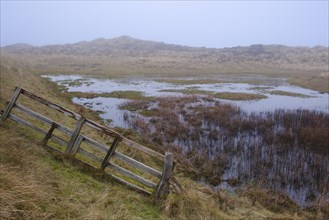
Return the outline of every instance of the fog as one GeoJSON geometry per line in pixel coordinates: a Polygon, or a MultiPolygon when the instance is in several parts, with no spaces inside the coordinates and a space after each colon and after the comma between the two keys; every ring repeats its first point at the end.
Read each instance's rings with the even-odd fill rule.
{"type": "Polygon", "coordinates": [[[73,43],[85,40],[89,41],[99,37],[110,38],[126,35],[136,38],[190,46],[223,48],[221,47],[247,46],[253,44],[281,44],[289,46],[307,46],[311,47],[319,45],[328,46],[328,1],[258,1],[252,2],[200,1],[157,1],[153,2],[145,1],[72,1],[68,2],[60,1],[1,1],[1,46],[19,43],[26,43],[39,46],[41,45],[73,43]]]}

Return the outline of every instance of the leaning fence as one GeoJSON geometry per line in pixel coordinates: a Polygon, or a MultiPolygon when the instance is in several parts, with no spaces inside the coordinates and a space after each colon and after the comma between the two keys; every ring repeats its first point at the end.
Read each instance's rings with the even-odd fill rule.
{"type": "Polygon", "coordinates": [[[1,118],[0,122],[10,119],[18,123],[26,126],[41,134],[43,138],[42,144],[61,154],[70,159],[76,159],[95,168],[100,171],[105,173],[115,180],[120,182],[134,189],[149,195],[154,195],[157,200],[163,198],[168,194],[170,184],[178,186],[177,182],[173,181],[172,174],[174,163],[173,154],[168,152],[164,155],[129,139],[107,127],[99,124],[81,115],[63,107],[38,96],[20,87],[16,87],[12,97],[4,110],[1,110],[1,118]],[[66,126],[60,123],[26,107],[17,101],[21,94],[22,95],[41,104],[73,119],[76,121],[73,129],[66,126]],[[152,166],[133,158],[125,153],[133,150],[141,154],[149,155],[154,162],[152,166]],[[106,141],[104,144],[90,135],[94,131],[101,134],[106,141]],[[85,127],[88,127],[88,132],[84,134],[80,131],[85,127]],[[125,151],[118,151],[118,145],[122,145],[125,151]],[[13,109],[17,109],[21,114],[13,114],[13,109]],[[28,120],[21,116],[23,114],[34,120],[28,120]],[[60,131],[62,135],[55,134],[55,131],[60,131]],[[67,139],[62,137],[66,135],[67,139]],[[49,144],[50,141],[55,144],[49,144]]]}

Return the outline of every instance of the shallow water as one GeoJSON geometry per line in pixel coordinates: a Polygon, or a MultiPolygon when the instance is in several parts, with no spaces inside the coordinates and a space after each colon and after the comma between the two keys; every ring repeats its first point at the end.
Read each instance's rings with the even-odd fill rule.
{"type": "MultiPolygon", "coordinates": [[[[315,110],[329,113],[329,94],[323,94],[319,92],[287,84],[284,80],[280,79],[265,85],[256,85],[245,83],[223,83],[180,85],[164,82],[159,82],[154,79],[97,79],[74,75],[61,75],[59,76],[44,76],[58,84],[63,86],[70,92],[80,92],[105,93],[116,91],[125,91],[130,90],[143,92],[145,96],[184,96],[180,93],[170,92],[161,92],[161,90],[176,89],[186,89],[190,88],[216,92],[241,92],[267,95],[266,99],[247,101],[242,101],[220,100],[222,102],[235,104],[248,113],[256,112],[271,111],[278,109],[292,110],[299,109],[315,110]],[[301,94],[311,97],[295,97],[270,94],[267,92],[277,90],[301,94]]],[[[273,150],[269,152],[270,147],[262,144],[258,146],[255,143],[259,141],[259,137],[249,137],[245,136],[245,141],[240,151],[236,154],[230,154],[229,164],[220,178],[224,180],[235,179],[249,172],[251,180],[254,174],[249,170],[256,170],[259,165],[255,163],[256,156],[265,161],[273,161],[273,169],[269,171],[265,169],[264,173],[271,181],[272,179],[274,184],[267,186],[274,190],[280,190],[284,192],[300,205],[304,205],[307,201],[307,196],[311,188],[308,186],[297,188],[287,180],[287,186],[283,187],[275,185],[276,172],[294,172],[301,166],[304,173],[309,172],[311,162],[318,161],[313,153],[298,149],[292,148],[289,152],[284,155],[279,155],[273,150]],[[303,165],[296,163],[298,162],[303,163],[303,165]]],[[[72,98],[74,103],[80,104],[100,112],[100,116],[105,119],[110,120],[109,125],[113,127],[117,126],[129,129],[130,125],[124,119],[125,112],[131,116],[137,114],[125,110],[121,110],[118,106],[130,100],[125,99],[98,97],[93,99],[81,98],[72,98]]],[[[208,136],[205,136],[200,142],[218,147],[220,153],[225,151],[223,139],[209,143],[208,136]]],[[[203,100],[187,104],[193,106],[200,105],[211,106],[216,103],[203,100]]],[[[227,189],[234,192],[234,188],[223,181],[217,188],[227,189]]],[[[182,146],[191,146],[194,144],[181,142],[177,138],[173,143],[182,146]]],[[[228,145],[237,148],[239,140],[244,138],[236,137],[236,140],[228,145]]],[[[178,120],[180,123],[184,123],[183,115],[179,115],[178,120]]],[[[328,159],[325,160],[322,164],[328,164],[328,159]]],[[[310,180],[314,179],[310,173],[310,180]]],[[[296,174],[290,173],[291,177],[296,174]]]]}
{"type": "MultiPolygon", "coordinates": [[[[299,109],[303,109],[323,111],[329,113],[329,94],[325,94],[312,90],[290,85],[282,79],[273,80],[265,85],[256,85],[245,83],[223,83],[201,84],[178,85],[172,83],[156,81],[156,79],[143,79],[139,78],[133,79],[99,79],[76,75],[46,75],[45,77],[58,84],[66,87],[69,92],[80,92],[107,93],[115,91],[125,91],[130,90],[143,92],[145,96],[182,96],[182,93],[170,92],[163,92],[160,90],[179,89],[194,89],[218,92],[240,92],[267,95],[266,99],[246,101],[219,100],[228,103],[232,103],[240,107],[247,112],[252,112],[273,111],[276,109],[284,109],[288,110],[299,109]],[[302,94],[311,97],[296,97],[281,95],[273,95],[267,93],[274,90],[279,90],[302,94]]],[[[124,112],[117,107],[128,100],[122,99],[97,97],[93,99],[82,99],[74,98],[73,101],[78,104],[90,103],[86,106],[95,110],[102,111],[101,117],[105,119],[112,119],[111,126],[126,127],[122,119],[124,112]]]]}
{"type": "Polygon", "coordinates": [[[109,121],[109,126],[116,127],[128,128],[126,124],[123,119],[123,116],[126,111],[127,110],[123,110],[119,109],[119,106],[124,103],[130,100],[125,99],[111,98],[109,98],[101,97],[97,97],[97,98],[90,99],[84,98],[73,98],[73,102],[77,104],[83,105],[96,111],[100,112],[100,117],[104,119],[109,121]]]}

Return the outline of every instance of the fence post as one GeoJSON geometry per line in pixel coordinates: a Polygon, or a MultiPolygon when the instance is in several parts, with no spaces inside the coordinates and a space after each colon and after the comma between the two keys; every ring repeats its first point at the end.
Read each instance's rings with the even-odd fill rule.
{"type": "Polygon", "coordinates": [[[69,157],[74,157],[78,150],[81,144],[84,139],[84,137],[80,135],[79,135],[74,144],[69,153],[69,157]]]}
{"type": "Polygon", "coordinates": [[[113,155],[118,144],[121,140],[122,138],[118,135],[117,135],[112,143],[112,144],[107,153],[107,154],[104,159],[101,166],[101,170],[104,170],[106,167],[110,159],[113,155]]]}
{"type": "Polygon", "coordinates": [[[55,123],[52,123],[51,126],[51,128],[50,128],[42,141],[42,145],[43,145],[45,146],[50,138],[51,138],[52,133],[57,126],[55,123]]]}
{"type": "MultiPolygon", "coordinates": [[[[69,143],[68,144],[68,145],[64,153],[64,154],[69,156],[70,155],[73,148],[76,144],[76,142],[79,136],[79,134],[81,130],[83,125],[86,120],[84,117],[81,117],[76,126],[75,131],[74,131],[69,143]]],[[[80,141],[79,141],[80,143],[82,142],[80,141]]]]}
{"type": "Polygon", "coordinates": [[[17,100],[18,99],[22,89],[19,87],[17,87],[16,86],[15,91],[12,97],[5,110],[0,119],[0,123],[1,122],[5,121],[8,117],[17,100]]]}
{"type": "Polygon", "coordinates": [[[174,158],[172,153],[166,152],[165,151],[165,156],[164,167],[161,179],[156,189],[155,194],[155,199],[156,203],[158,203],[165,199],[167,196],[169,192],[169,182],[171,175],[173,167],[174,158]]]}

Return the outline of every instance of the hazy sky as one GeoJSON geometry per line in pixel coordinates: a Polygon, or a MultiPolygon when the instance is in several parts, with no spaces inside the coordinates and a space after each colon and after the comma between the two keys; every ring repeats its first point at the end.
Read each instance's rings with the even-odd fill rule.
{"type": "Polygon", "coordinates": [[[217,47],[217,48],[237,46],[245,46],[253,44],[282,44],[292,46],[311,46],[321,45],[328,46],[328,7],[328,0],[320,1],[215,1],[116,1],[35,1],[12,1],[1,0],[1,46],[19,43],[26,43],[34,45],[39,45],[73,43],[85,40],[89,41],[99,37],[110,38],[126,35],[136,38],[192,46],[217,47]]]}

